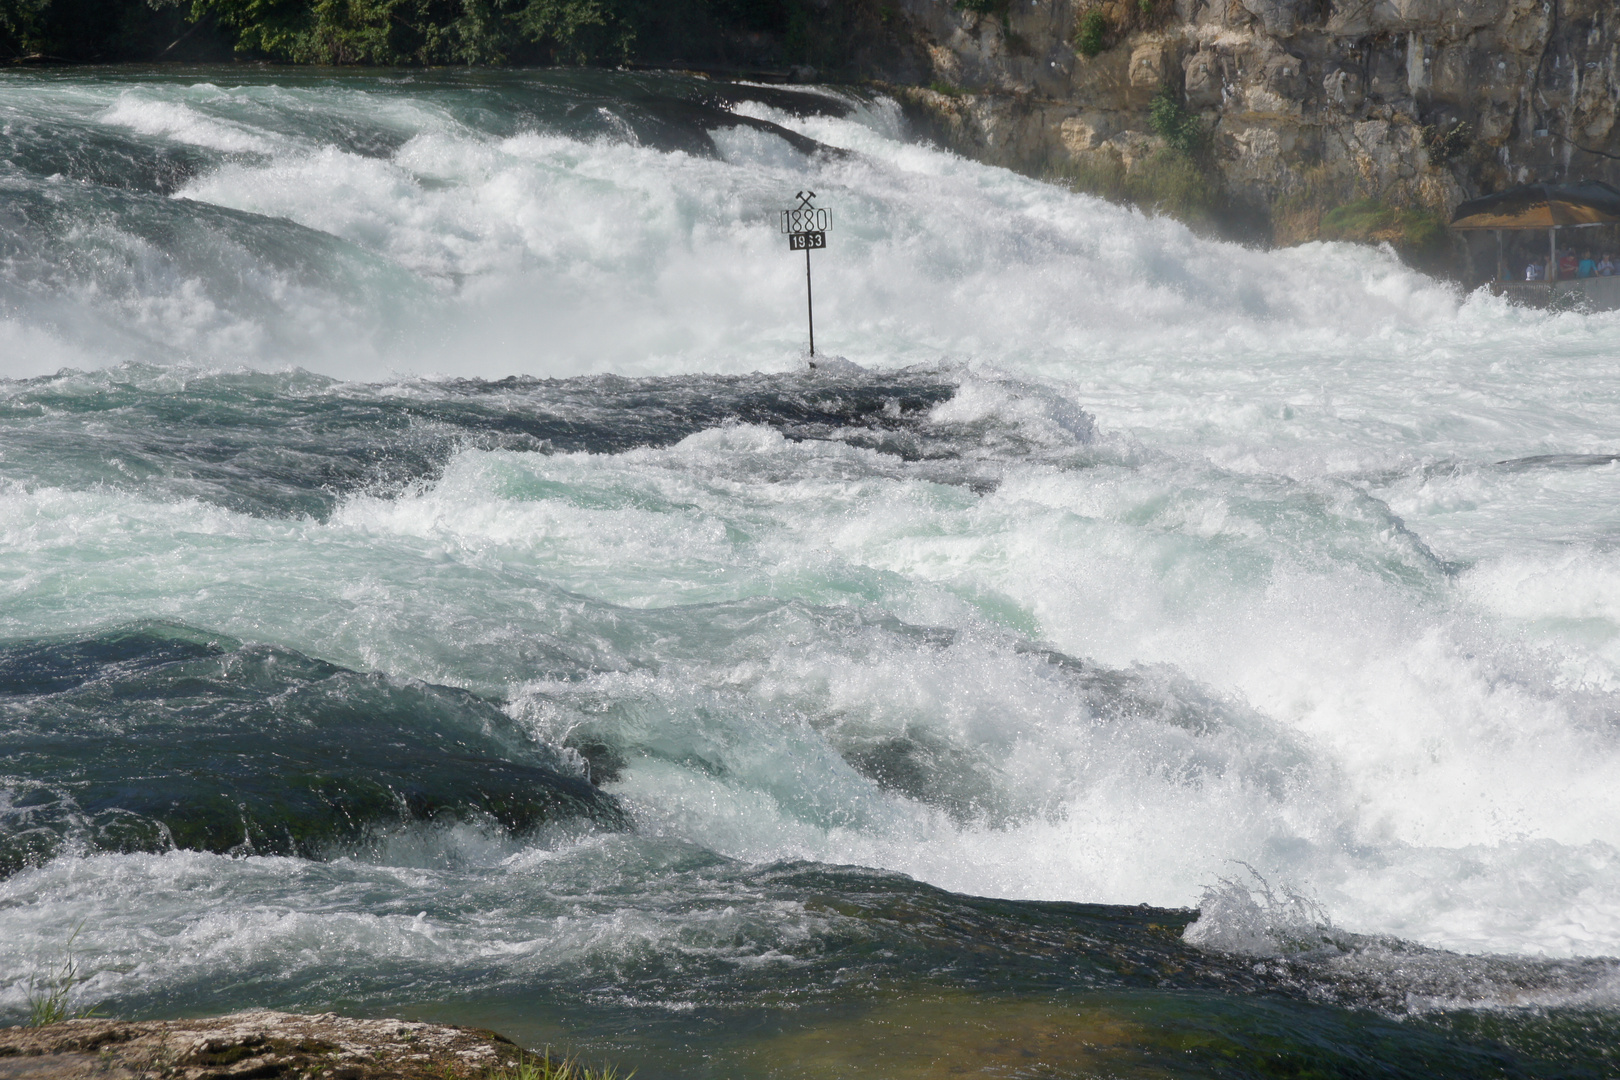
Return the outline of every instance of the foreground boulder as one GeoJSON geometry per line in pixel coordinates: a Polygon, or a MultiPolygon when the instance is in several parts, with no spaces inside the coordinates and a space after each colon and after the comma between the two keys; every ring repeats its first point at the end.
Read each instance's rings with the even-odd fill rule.
{"type": "Polygon", "coordinates": [[[448,1077],[475,1077],[510,1066],[522,1052],[515,1044],[491,1031],[395,1020],[354,1019],[330,1014],[311,1016],[256,1010],[211,1019],[133,1022],[99,1019],[72,1020],[37,1028],[0,1029],[0,1080],[133,1080],[230,1078],[238,1080],[296,1076],[322,1080],[444,1080],[448,1077]]]}

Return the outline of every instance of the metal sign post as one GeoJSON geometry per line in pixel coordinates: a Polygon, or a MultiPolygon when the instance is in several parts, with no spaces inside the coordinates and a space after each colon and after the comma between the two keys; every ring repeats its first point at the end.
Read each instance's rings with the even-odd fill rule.
{"type": "Polygon", "coordinates": [[[781,231],[788,236],[790,251],[804,250],[806,260],[807,308],[810,350],[809,355],[814,358],[813,297],[810,252],[815,249],[826,249],[826,232],[831,223],[828,210],[816,208],[813,203],[816,196],[813,191],[802,191],[797,194],[798,206],[781,212],[781,231]]]}

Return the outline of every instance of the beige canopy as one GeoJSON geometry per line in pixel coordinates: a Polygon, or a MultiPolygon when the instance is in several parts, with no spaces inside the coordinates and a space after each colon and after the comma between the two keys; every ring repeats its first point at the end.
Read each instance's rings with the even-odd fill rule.
{"type": "Polygon", "coordinates": [[[1620,191],[1601,182],[1587,181],[1576,185],[1529,184],[1465,202],[1457,208],[1451,223],[1452,229],[1551,229],[1589,225],[1620,223],[1620,191]]]}

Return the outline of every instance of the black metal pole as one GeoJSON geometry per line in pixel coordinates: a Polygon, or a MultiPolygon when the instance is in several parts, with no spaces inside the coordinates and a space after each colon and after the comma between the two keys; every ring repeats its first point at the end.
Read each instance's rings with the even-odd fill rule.
{"type": "Polygon", "coordinates": [[[807,245],[805,252],[806,256],[807,306],[810,350],[809,355],[815,357],[813,321],[813,298],[811,282],[811,251],[807,245]]]}

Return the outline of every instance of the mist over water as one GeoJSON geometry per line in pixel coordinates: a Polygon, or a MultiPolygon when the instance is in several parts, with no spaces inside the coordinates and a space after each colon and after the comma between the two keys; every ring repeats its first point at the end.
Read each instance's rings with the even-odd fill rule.
{"type": "MultiPolygon", "coordinates": [[[[892,101],[847,90],[726,87],[672,76],[566,72],[335,76],[221,71],[0,77],[0,867],[0,970],[18,972],[77,923],[97,959],[93,995],[140,1012],[228,1003],[424,1007],[478,990],[482,1019],[539,995],[562,1025],[584,1001],[639,1017],[770,997],[775,964],[836,984],[831,957],[919,948],[918,972],[963,963],[972,949],[862,929],[871,889],[1006,927],[1035,916],[1002,900],[1202,908],[1182,942],[1141,947],[1177,971],[1235,955],[1304,958],[1212,975],[1391,1011],[1529,1007],[1613,1010],[1620,939],[1620,429],[1620,315],[1529,312],[1422,277],[1382,250],[1333,245],[1254,251],[912,142],[892,101]],[[184,744],[256,792],[279,782],[262,755],[287,754],[313,803],[247,803],[226,828],[161,809],[211,799],[153,771],[184,744]],[[803,269],[775,230],[774,211],[807,187],[834,213],[828,250],[816,254],[817,345],[841,361],[812,371],[801,356],[803,269]],[[90,729],[128,752],[90,770],[54,754],[90,729]],[[334,745],[407,751],[330,765],[334,745]],[[435,770],[427,745],[452,737],[457,771],[435,770]],[[953,900],[875,870],[986,900],[953,900]],[[265,718],[299,716],[296,738],[265,718]]],[[[1019,979],[1068,986],[1028,944],[1019,979]]],[[[0,1009],[21,1009],[22,976],[0,983],[0,1009]]],[[[1041,907],[1049,928],[1082,916],[1041,907]]]]}

